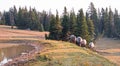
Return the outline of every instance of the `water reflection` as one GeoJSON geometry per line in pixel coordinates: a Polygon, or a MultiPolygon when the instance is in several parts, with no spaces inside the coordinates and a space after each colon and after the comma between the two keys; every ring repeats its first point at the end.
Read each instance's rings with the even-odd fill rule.
{"type": "Polygon", "coordinates": [[[0,66],[1,66],[9,62],[10,61],[12,61],[12,59],[7,59],[5,56],[4,59],[0,62],[0,66]]]}
{"type": "Polygon", "coordinates": [[[15,46],[6,48],[0,49],[0,66],[1,66],[9,61],[12,61],[12,57],[13,58],[17,56],[21,55],[21,53],[26,53],[34,49],[35,48],[29,45],[17,45],[19,46],[15,46]]]}

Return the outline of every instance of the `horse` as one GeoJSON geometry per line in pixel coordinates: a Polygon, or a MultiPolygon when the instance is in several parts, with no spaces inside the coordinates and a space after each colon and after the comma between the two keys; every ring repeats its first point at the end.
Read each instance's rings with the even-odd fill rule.
{"type": "Polygon", "coordinates": [[[87,42],[84,38],[81,42],[81,47],[86,47],[87,42]]]}
{"type": "Polygon", "coordinates": [[[88,46],[90,49],[94,50],[95,46],[93,42],[90,42],[88,46]]]}
{"type": "Polygon", "coordinates": [[[76,36],[74,35],[70,35],[70,37],[69,38],[71,43],[76,43],[76,36]]]}
{"type": "Polygon", "coordinates": [[[76,39],[76,43],[78,46],[82,46],[81,45],[82,38],[81,37],[77,37],[76,39]]]}

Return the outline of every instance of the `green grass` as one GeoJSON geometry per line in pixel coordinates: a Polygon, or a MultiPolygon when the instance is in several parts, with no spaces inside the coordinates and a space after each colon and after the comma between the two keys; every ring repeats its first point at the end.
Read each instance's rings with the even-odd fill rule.
{"type": "Polygon", "coordinates": [[[89,49],[79,47],[74,44],[66,42],[61,41],[45,40],[39,40],[39,43],[45,46],[45,47],[42,51],[37,57],[36,55],[36,60],[38,60],[34,62],[30,62],[29,65],[30,66],[116,66],[115,64],[104,58],[98,54],[89,50],[89,49]]]}

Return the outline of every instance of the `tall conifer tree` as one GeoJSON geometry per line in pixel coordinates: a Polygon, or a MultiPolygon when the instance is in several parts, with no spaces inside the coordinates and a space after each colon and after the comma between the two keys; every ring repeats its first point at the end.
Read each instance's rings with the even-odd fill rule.
{"type": "Polygon", "coordinates": [[[67,12],[67,8],[65,7],[64,6],[64,11],[62,19],[62,28],[63,26],[62,33],[62,40],[67,40],[67,38],[70,34],[69,27],[69,16],[67,12]]]}
{"type": "Polygon", "coordinates": [[[84,10],[80,9],[78,14],[77,17],[77,36],[80,36],[88,41],[90,40],[88,29],[87,23],[85,18],[84,15],[83,11],[84,10]]]}
{"type": "Polygon", "coordinates": [[[61,38],[62,28],[59,17],[58,12],[56,9],[56,19],[53,14],[51,17],[50,24],[50,31],[49,29],[50,33],[49,38],[55,40],[60,40],[61,38]]]}
{"type": "Polygon", "coordinates": [[[88,13],[86,11],[86,20],[88,28],[89,36],[91,39],[94,39],[95,32],[93,31],[95,30],[93,22],[88,16],[88,13]]]}
{"type": "Polygon", "coordinates": [[[70,20],[69,18],[70,24],[69,23],[70,29],[70,34],[74,34],[75,36],[76,28],[76,24],[77,26],[76,21],[76,16],[74,10],[75,9],[71,10],[70,15],[70,20]]]}
{"type": "Polygon", "coordinates": [[[99,28],[98,24],[100,24],[98,22],[97,11],[95,8],[93,3],[91,2],[89,7],[88,11],[87,11],[91,20],[93,21],[95,30],[96,37],[97,37],[99,32],[99,28]]]}

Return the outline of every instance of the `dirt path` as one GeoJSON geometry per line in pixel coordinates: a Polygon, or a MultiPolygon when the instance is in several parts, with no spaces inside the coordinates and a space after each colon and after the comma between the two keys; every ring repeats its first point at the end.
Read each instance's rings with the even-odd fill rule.
{"type": "Polygon", "coordinates": [[[102,55],[111,61],[116,63],[120,66],[120,40],[115,40],[111,38],[99,38],[101,39],[97,40],[96,44],[96,48],[100,53],[102,55]]]}

